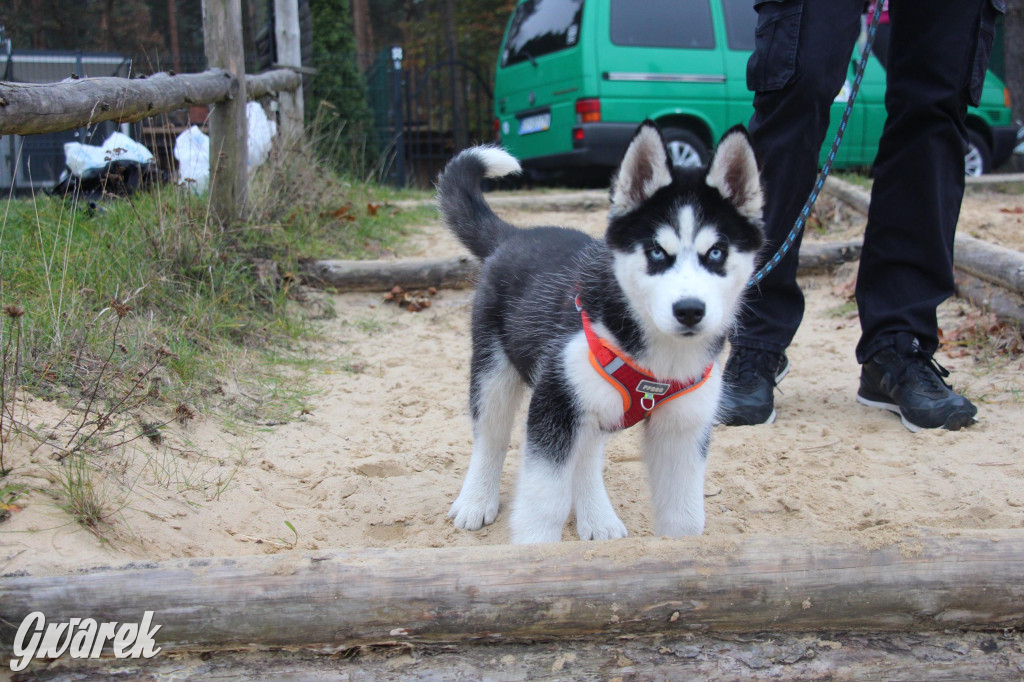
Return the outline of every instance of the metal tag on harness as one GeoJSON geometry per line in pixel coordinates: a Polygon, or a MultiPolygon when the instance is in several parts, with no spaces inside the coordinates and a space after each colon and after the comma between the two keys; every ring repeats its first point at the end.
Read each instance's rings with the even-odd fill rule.
{"type": "Polygon", "coordinates": [[[637,385],[635,390],[640,393],[655,395],[664,395],[671,388],[670,384],[661,383],[648,380],[642,380],[637,385]]]}

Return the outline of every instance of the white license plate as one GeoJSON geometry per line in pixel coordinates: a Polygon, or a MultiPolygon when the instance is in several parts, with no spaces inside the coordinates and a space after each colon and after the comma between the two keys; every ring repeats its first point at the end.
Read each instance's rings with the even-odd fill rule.
{"type": "Polygon", "coordinates": [[[546,112],[525,117],[519,120],[519,134],[524,135],[544,131],[550,129],[551,116],[550,112],[546,112]]]}

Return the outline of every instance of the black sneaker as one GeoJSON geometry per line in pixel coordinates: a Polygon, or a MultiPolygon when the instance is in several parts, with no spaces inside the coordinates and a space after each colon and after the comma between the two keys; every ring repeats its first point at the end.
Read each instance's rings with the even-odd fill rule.
{"type": "Polygon", "coordinates": [[[926,428],[941,428],[956,430],[971,425],[978,409],[967,399],[955,393],[942,379],[949,376],[949,372],[921,349],[918,340],[909,334],[896,334],[893,345],[877,352],[863,364],[857,398],[861,404],[891,411],[900,415],[903,425],[914,433],[926,428]]]}
{"type": "Polygon", "coordinates": [[[776,415],[773,390],[789,371],[789,362],[785,354],[743,347],[733,346],[723,374],[725,386],[720,411],[720,423],[728,426],[766,424],[774,422],[776,415]]]}

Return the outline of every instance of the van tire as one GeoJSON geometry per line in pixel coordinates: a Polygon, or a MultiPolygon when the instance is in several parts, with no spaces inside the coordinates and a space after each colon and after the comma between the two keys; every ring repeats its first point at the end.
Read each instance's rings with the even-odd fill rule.
{"type": "Polygon", "coordinates": [[[975,130],[969,128],[968,133],[969,142],[967,151],[965,157],[965,172],[967,176],[978,176],[990,172],[992,163],[991,158],[991,152],[988,144],[982,134],[975,130]]]}
{"type": "Polygon", "coordinates": [[[698,167],[705,166],[710,158],[710,151],[700,136],[689,130],[681,128],[668,127],[663,130],[662,134],[669,152],[670,158],[673,164],[683,167],[698,167]]]}

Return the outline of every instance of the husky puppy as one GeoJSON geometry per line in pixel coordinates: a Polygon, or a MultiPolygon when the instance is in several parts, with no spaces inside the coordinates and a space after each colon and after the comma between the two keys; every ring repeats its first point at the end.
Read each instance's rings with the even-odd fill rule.
{"type": "Polygon", "coordinates": [[[516,409],[526,387],[532,389],[518,486],[510,518],[511,540],[516,543],[559,541],[569,513],[574,511],[578,535],[583,540],[626,537],[627,530],[614,511],[603,483],[604,446],[609,434],[634,422],[644,420],[644,457],[653,498],[657,536],[700,535],[705,523],[703,487],[710,434],[723,387],[715,361],[733,324],[762,242],[762,195],[757,164],[746,130],[739,126],[724,134],[708,169],[684,169],[672,166],[658,127],[648,120],[637,129],[613,182],[608,228],[603,242],[576,230],[556,227],[516,228],[497,217],[483,199],[479,181],[520,171],[519,162],[501,148],[487,146],[468,149],[451,161],[437,182],[442,219],[466,247],[483,262],[473,308],[470,402],[475,442],[465,482],[449,513],[457,528],[475,530],[494,521],[499,510],[499,483],[516,409]]]}

